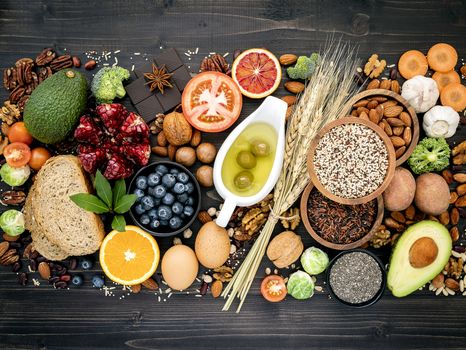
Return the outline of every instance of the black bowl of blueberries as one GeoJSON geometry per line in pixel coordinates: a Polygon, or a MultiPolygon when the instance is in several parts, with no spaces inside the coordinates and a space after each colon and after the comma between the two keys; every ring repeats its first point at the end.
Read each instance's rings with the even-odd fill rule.
{"type": "Polygon", "coordinates": [[[183,231],[192,224],[200,210],[200,204],[201,193],[199,185],[193,174],[182,165],[168,161],[160,161],[148,165],[140,169],[134,176],[130,183],[128,192],[137,195],[137,200],[130,210],[130,215],[134,222],[141,228],[155,236],[162,237],[167,237],[175,235],[183,231]]]}

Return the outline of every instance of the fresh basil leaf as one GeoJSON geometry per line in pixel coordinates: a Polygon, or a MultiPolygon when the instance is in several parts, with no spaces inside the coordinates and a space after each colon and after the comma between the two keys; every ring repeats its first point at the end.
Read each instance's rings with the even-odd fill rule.
{"type": "Polygon", "coordinates": [[[116,207],[117,204],[124,195],[125,195],[126,191],[126,184],[124,179],[120,179],[116,181],[113,188],[113,207],[116,207]]]}
{"type": "Polygon", "coordinates": [[[115,215],[112,221],[112,228],[120,232],[124,232],[125,230],[126,223],[125,219],[123,215],[115,215]]]}
{"type": "Polygon", "coordinates": [[[131,207],[136,201],[137,200],[137,196],[133,194],[125,194],[127,195],[123,195],[116,205],[114,207],[114,211],[119,214],[122,214],[128,211],[131,207]]]}
{"type": "Polygon", "coordinates": [[[95,178],[95,188],[98,196],[110,209],[112,206],[112,191],[111,186],[109,182],[102,174],[99,170],[97,170],[95,178]]]}
{"type": "Polygon", "coordinates": [[[90,194],[84,193],[75,194],[70,196],[70,199],[77,205],[83,209],[94,213],[99,214],[109,212],[109,207],[100,199],[96,196],[90,194]]]}

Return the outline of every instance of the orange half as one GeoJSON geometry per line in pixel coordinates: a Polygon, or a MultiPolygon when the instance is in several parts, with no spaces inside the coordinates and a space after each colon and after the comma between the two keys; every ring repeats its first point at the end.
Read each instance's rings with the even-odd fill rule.
{"type": "Polygon", "coordinates": [[[101,246],[99,256],[101,267],[108,278],[117,283],[124,285],[135,285],[144,282],[154,274],[158,265],[160,258],[160,251],[155,238],[138,227],[129,225],[124,228],[127,231],[121,232],[114,230],[109,233],[105,238],[101,246]]]}

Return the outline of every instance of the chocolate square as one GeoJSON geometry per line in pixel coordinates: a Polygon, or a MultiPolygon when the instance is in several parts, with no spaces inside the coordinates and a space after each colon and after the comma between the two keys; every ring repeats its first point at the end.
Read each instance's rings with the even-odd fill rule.
{"type": "Polygon", "coordinates": [[[186,85],[191,78],[190,72],[189,71],[185,65],[184,65],[176,69],[173,73],[172,80],[177,86],[180,91],[183,91],[186,85]]]}
{"type": "Polygon", "coordinates": [[[137,104],[152,95],[153,95],[148,85],[145,85],[146,81],[144,77],[142,77],[125,86],[125,89],[133,104],[137,104]]]}
{"type": "Polygon", "coordinates": [[[181,103],[181,94],[175,85],[173,88],[165,88],[164,90],[164,94],[162,95],[160,91],[157,90],[156,94],[155,95],[165,111],[169,111],[170,110],[176,106],[181,103]]]}
{"type": "Polygon", "coordinates": [[[170,48],[165,50],[154,58],[154,60],[159,68],[163,65],[165,65],[168,71],[172,72],[183,65],[183,63],[177,52],[174,48],[170,48]]]}
{"type": "Polygon", "coordinates": [[[149,60],[149,61],[145,63],[142,65],[135,67],[134,72],[134,73],[138,79],[139,78],[144,77],[144,73],[147,73],[152,72],[152,64],[155,63],[153,60],[149,60]]]}
{"type": "Polygon", "coordinates": [[[160,103],[155,96],[156,95],[151,95],[151,96],[142,101],[135,105],[138,112],[143,118],[147,123],[150,123],[154,118],[155,120],[156,115],[160,113],[163,113],[164,111],[160,103]]]}

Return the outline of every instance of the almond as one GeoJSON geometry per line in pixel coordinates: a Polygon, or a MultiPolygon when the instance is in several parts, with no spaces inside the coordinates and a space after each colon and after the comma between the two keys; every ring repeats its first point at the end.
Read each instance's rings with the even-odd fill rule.
{"type": "Polygon", "coordinates": [[[393,133],[395,136],[399,136],[403,134],[404,130],[404,127],[402,126],[397,126],[392,129],[393,133]]]}
{"type": "Polygon", "coordinates": [[[443,273],[441,273],[435,277],[432,281],[433,286],[438,289],[444,286],[444,281],[445,277],[444,277],[443,273]]]}
{"type": "Polygon", "coordinates": [[[456,192],[452,191],[451,193],[450,191],[450,199],[449,203],[451,204],[455,203],[458,198],[458,194],[456,192]]]}
{"type": "Polygon", "coordinates": [[[397,80],[392,80],[391,83],[390,90],[398,94],[400,93],[400,85],[397,80]]]}
{"type": "Polygon", "coordinates": [[[352,109],[351,116],[355,117],[359,117],[358,116],[357,110],[354,109],[353,111],[352,109]]]}
{"type": "Polygon", "coordinates": [[[131,290],[132,293],[136,294],[140,292],[142,287],[141,288],[141,284],[138,284],[130,286],[131,290]]]}
{"type": "Polygon", "coordinates": [[[291,117],[293,113],[293,107],[291,106],[289,106],[286,111],[285,120],[288,121],[291,117]]]}
{"type": "Polygon", "coordinates": [[[370,121],[371,121],[375,124],[378,124],[379,122],[379,118],[378,114],[375,109],[370,109],[369,113],[369,117],[370,121]]]}
{"type": "Polygon", "coordinates": [[[367,86],[366,90],[377,89],[380,87],[380,81],[377,79],[373,79],[367,86]]]}
{"type": "Polygon", "coordinates": [[[362,119],[366,120],[370,120],[368,115],[367,113],[363,111],[363,112],[360,113],[359,117],[362,119]]]}
{"type": "Polygon", "coordinates": [[[401,137],[397,136],[391,136],[390,139],[392,143],[395,148],[400,147],[405,145],[405,142],[401,137]]]}
{"type": "Polygon", "coordinates": [[[403,225],[402,225],[392,218],[390,217],[388,217],[384,219],[384,223],[388,228],[392,228],[397,230],[401,230],[403,229],[403,225]]]}
{"type": "Polygon", "coordinates": [[[466,194],[466,184],[461,184],[463,185],[459,185],[456,189],[456,191],[459,196],[464,196],[462,195],[466,194]]]}
{"type": "Polygon", "coordinates": [[[38,269],[39,275],[40,275],[42,279],[47,280],[50,278],[51,274],[51,272],[49,264],[46,262],[41,262],[40,264],[39,262],[38,269]]]}
{"type": "Polygon", "coordinates": [[[23,258],[28,259],[30,258],[31,253],[33,250],[33,248],[32,243],[29,243],[26,247],[23,252],[23,258]]]}
{"type": "Polygon", "coordinates": [[[465,75],[466,77],[466,65],[462,65],[461,69],[460,67],[460,71],[464,77],[465,75]]]}
{"type": "Polygon", "coordinates": [[[387,101],[387,97],[381,96],[376,96],[369,98],[370,101],[374,100],[380,103],[382,103],[386,101],[387,101]]]}
{"type": "Polygon", "coordinates": [[[168,156],[171,161],[174,161],[175,159],[176,152],[178,147],[170,144],[168,146],[168,156]]]}
{"type": "Polygon", "coordinates": [[[7,250],[8,252],[9,247],[9,243],[8,241],[4,241],[0,243],[0,257],[4,255],[7,250]]]}
{"type": "Polygon", "coordinates": [[[412,137],[411,129],[410,127],[406,127],[403,132],[403,139],[405,142],[405,144],[409,145],[411,143],[412,137]]]}
{"type": "MultiPolygon", "coordinates": [[[[384,116],[388,118],[398,117],[403,110],[403,107],[401,106],[384,106],[384,116]]],[[[398,119],[399,122],[400,123],[395,126],[399,126],[404,125],[403,121],[400,119],[398,119]]]]}
{"type": "Polygon", "coordinates": [[[368,105],[369,101],[370,100],[364,99],[361,100],[357,102],[352,106],[355,108],[362,107],[366,107],[368,105]]]}
{"type": "Polygon", "coordinates": [[[376,107],[376,111],[378,115],[380,121],[383,117],[384,113],[384,109],[383,105],[379,105],[376,107]]]}
{"type": "Polygon", "coordinates": [[[385,132],[388,136],[392,136],[393,134],[392,128],[391,127],[389,123],[385,120],[384,121],[385,126],[384,130],[385,132]]]}
{"type": "Polygon", "coordinates": [[[450,216],[447,210],[439,215],[439,220],[441,224],[445,225],[445,226],[449,224],[450,220],[450,216]]]}
{"type": "Polygon", "coordinates": [[[304,90],[305,86],[303,83],[295,81],[289,81],[284,84],[284,85],[286,89],[292,93],[297,94],[301,93],[304,90]]]}
{"type": "Polygon", "coordinates": [[[466,196],[462,196],[458,198],[455,202],[455,206],[458,207],[465,207],[466,205],[466,196]]]}
{"type": "Polygon", "coordinates": [[[437,222],[440,222],[438,218],[432,215],[429,215],[428,217],[428,221],[429,220],[437,222]]]}
{"type": "Polygon", "coordinates": [[[143,286],[148,289],[153,290],[157,290],[159,287],[157,283],[156,283],[154,279],[150,278],[143,282],[142,281],[142,286],[143,286]]]}
{"type": "Polygon", "coordinates": [[[392,218],[400,223],[405,223],[406,221],[406,219],[402,212],[395,211],[393,212],[391,212],[390,215],[392,218]]]}
{"type": "Polygon", "coordinates": [[[410,114],[404,111],[400,113],[399,117],[403,122],[405,126],[411,127],[412,123],[412,120],[410,114]]]}
{"type": "Polygon", "coordinates": [[[163,147],[167,146],[168,142],[166,137],[163,131],[162,129],[162,131],[158,133],[157,138],[157,142],[158,146],[162,146],[163,147]]]}
{"type": "Polygon", "coordinates": [[[211,293],[213,297],[213,298],[217,298],[220,296],[223,289],[223,285],[222,281],[219,280],[215,280],[211,285],[211,293]]]}
{"type": "Polygon", "coordinates": [[[449,288],[454,291],[458,291],[459,289],[459,282],[451,278],[447,278],[445,281],[445,286],[449,288]]]}
{"type": "Polygon", "coordinates": [[[298,57],[296,55],[292,54],[285,54],[281,56],[280,55],[279,61],[281,65],[285,66],[293,64],[296,62],[298,57]]]}
{"type": "Polygon", "coordinates": [[[384,89],[389,90],[391,86],[391,81],[387,79],[383,79],[385,80],[382,80],[379,87],[380,89],[384,89]]]}
{"type": "Polygon", "coordinates": [[[381,129],[385,131],[385,123],[382,121],[378,123],[378,125],[381,129]]]}
{"type": "MultiPolygon", "coordinates": [[[[387,117],[387,122],[393,127],[400,126],[404,126],[404,124],[402,120],[395,117],[387,117]]],[[[388,107],[391,108],[396,108],[394,107],[388,107]]]]}
{"type": "Polygon", "coordinates": [[[406,146],[402,146],[397,149],[396,148],[395,154],[396,158],[400,158],[405,152],[406,150],[406,146]]]}
{"type": "Polygon", "coordinates": [[[168,154],[168,149],[167,147],[159,146],[156,146],[152,147],[152,152],[156,155],[160,157],[166,157],[168,154]]]}
{"type": "Polygon", "coordinates": [[[287,96],[283,96],[281,99],[286,102],[288,106],[294,105],[297,101],[297,97],[293,95],[285,95],[287,96]]]}
{"type": "Polygon", "coordinates": [[[454,180],[460,183],[462,183],[466,182],[466,174],[462,173],[456,173],[458,174],[454,174],[453,177],[454,180]]]}
{"type": "Polygon", "coordinates": [[[457,225],[459,221],[460,216],[459,211],[457,208],[452,208],[450,215],[450,220],[452,225],[457,225]]]}
{"type": "Polygon", "coordinates": [[[453,242],[456,242],[459,238],[459,230],[457,226],[453,226],[450,230],[449,232],[453,242]]]}
{"type": "Polygon", "coordinates": [[[369,109],[368,109],[365,107],[358,107],[357,109],[358,115],[359,115],[364,112],[367,114],[369,113],[369,109]]]}
{"type": "Polygon", "coordinates": [[[190,144],[192,147],[196,147],[201,143],[202,137],[201,133],[199,130],[195,129],[193,129],[193,134],[191,139],[190,144]]]}
{"type": "Polygon", "coordinates": [[[201,223],[204,224],[208,222],[213,221],[211,216],[209,215],[207,211],[200,211],[198,215],[198,218],[201,223]]]}
{"type": "Polygon", "coordinates": [[[382,103],[382,105],[384,108],[393,107],[391,106],[395,106],[399,103],[395,100],[389,100],[387,101],[382,103]]]}
{"type": "Polygon", "coordinates": [[[369,110],[371,109],[375,109],[378,105],[379,103],[375,100],[371,100],[373,101],[369,101],[365,107],[369,109],[369,110]]]}
{"type": "Polygon", "coordinates": [[[451,184],[453,181],[453,176],[452,172],[448,169],[446,169],[441,172],[441,174],[442,176],[448,184],[451,184]]]}
{"type": "Polygon", "coordinates": [[[405,215],[407,219],[412,220],[413,220],[415,215],[415,211],[416,211],[414,206],[412,205],[410,205],[405,211],[405,215]]]}

